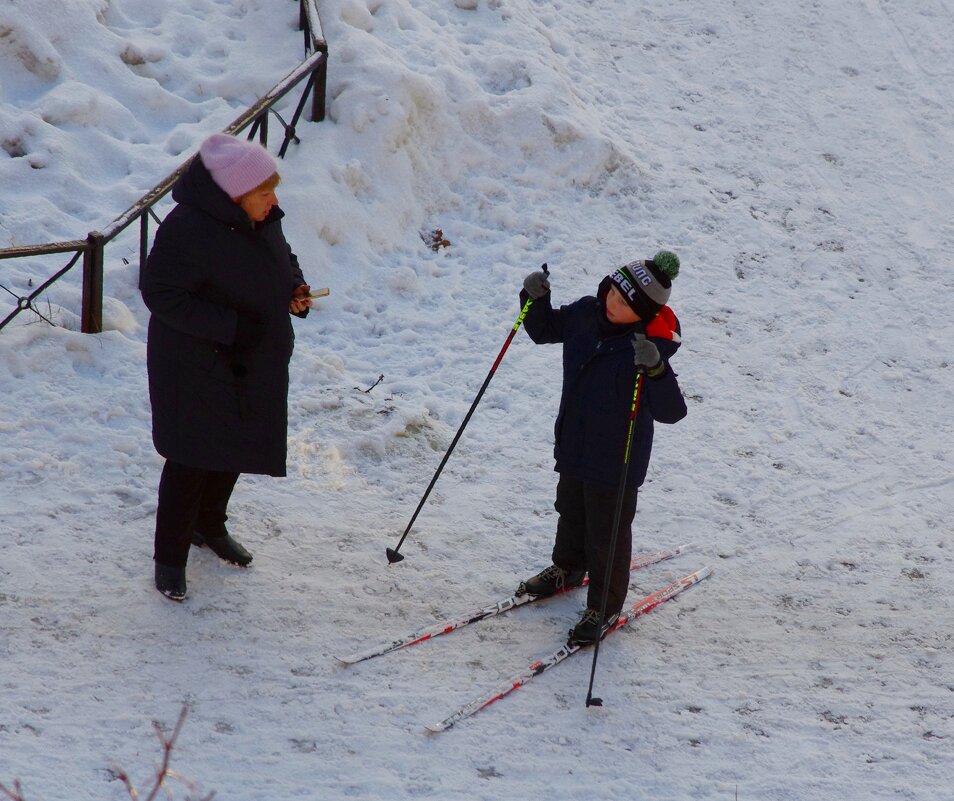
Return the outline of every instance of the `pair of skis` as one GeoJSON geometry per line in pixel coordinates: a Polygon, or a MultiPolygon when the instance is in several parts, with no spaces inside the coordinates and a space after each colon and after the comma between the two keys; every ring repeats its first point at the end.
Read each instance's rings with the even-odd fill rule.
{"type": "MultiPolygon", "coordinates": [[[[543,599],[540,595],[514,594],[481,608],[460,614],[438,623],[422,628],[403,637],[374,645],[352,654],[338,657],[344,664],[352,664],[404,648],[450,632],[462,627],[508,611],[517,607],[543,599]]],[[[425,727],[432,732],[444,731],[463,719],[469,717],[522,686],[541,673],[553,667],[586,646],[568,641],[556,651],[531,663],[526,669],[508,679],[496,688],[466,704],[442,720],[425,727]]],[[[618,629],[711,575],[712,568],[704,567],[662,587],[634,604],[628,611],[623,613],[604,636],[618,629]]],[[[640,554],[632,559],[630,569],[636,570],[673,558],[683,553],[688,546],[640,554]]],[[[580,587],[589,583],[587,577],[580,587]]]]}

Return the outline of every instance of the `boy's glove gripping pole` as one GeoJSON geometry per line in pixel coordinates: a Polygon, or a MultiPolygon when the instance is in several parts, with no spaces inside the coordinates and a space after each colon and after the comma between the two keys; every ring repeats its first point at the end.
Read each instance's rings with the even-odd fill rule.
{"type": "MultiPolygon", "coordinates": [[[[532,298],[528,298],[523,307],[505,342],[482,385],[469,410],[429,484],[395,549],[387,548],[386,553],[389,563],[393,564],[404,559],[404,555],[399,552],[404,542],[424,504],[474,412],[495,373],[516,333],[519,329],[529,309],[534,302],[532,298]]],[[[542,265],[543,272],[548,274],[548,267],[546,263],[542,265]]]]}

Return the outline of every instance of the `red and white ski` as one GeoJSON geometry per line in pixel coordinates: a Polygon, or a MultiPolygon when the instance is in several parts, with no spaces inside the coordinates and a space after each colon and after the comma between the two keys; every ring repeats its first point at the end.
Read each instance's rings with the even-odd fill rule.
{"type": "MultiPolygon", "coordinates": [[[[392,652],[448,633],[465,626],[500,614],[515,608],[553,596],[544,597],[526,594],[514,594],[486,606],[451,617],[446,620],[429,625],[405,636],[376,644],[354,653],[338,657],[339,661],[349,665],[374,657],[392,652]]],[[[673,549],[642,553],[632,557],[630,569],[634,571],[681,555],[690,546],[684,545],[673,549]]],[[[589,580],[587,575],[579,586],[586,586],[589,580]]],[[[558,594],[577,588],[571,587],[558,594]]]]}
{"type": "MultiPolygon", "coordinates": [[[[586,646],[567,642],[561,648],[549,655],[533,662],[524,670],[508,679],[496,688],[466,704],[440,721],[426,726],[427,731],[440,732],[451,727],[461,720],[471,716],[526,684],[536,676],[555,666],[586,646]]],[[[635,603],[627,613],[623,613],[603,637],[618,629],[711,575],[714,570],[708,566],[683,577],[663,587],[635,603]]]]}

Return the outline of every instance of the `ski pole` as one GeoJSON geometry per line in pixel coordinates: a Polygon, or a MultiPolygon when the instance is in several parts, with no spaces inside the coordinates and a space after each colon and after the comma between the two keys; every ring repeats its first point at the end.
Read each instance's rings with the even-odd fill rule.
{"type": "MultiPolygon", "coordinates": [[[[525,317],[534,300],[528,297],[502,348],[492,366],[454,438],[437,469],[397,545],[395,549],[387,548],[386,553],[389,563],[394,563],[403,560],[404,556],[399,551],[444,467],[453,451],[504,356],[512,340],[522,324],[525,317]]],[[[545,274],[549,274],[547,264],[543,263],[542,269],[545,274]]]]}
{"type": "MultiPolygon", "coordinates": [[[[604,579],[598,625],[601,631],[608,602],[609,589],[618,536],[618,530],[622,513],[633,435],[642,387],[643,371],[638,370],[635,382],[622,468],[609,550],[604,579]]],[[[593,698],[592,693],[601,638],[597,636],[595,645],[585,706],[602,706],[602,698],[593,698]]]]}

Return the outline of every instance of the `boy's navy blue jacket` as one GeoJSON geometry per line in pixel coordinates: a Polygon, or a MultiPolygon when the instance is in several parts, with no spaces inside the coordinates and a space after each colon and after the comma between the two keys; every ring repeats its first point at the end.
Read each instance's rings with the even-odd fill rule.
{"type": "MultiPolygon", "coordinates": [[[[587,296],[557,310],[552,309],[549,293],[532,303],[523,324],[534,343],[563,343],[563,386],[560,407],[555,426],[555,471],[578,480],[618,485],[623,463],[636,376],[632,344],[632,333],[644,332],[656,345],[668,368],[659,378],[643,378],[627,476],[627,488],[634,489],[644,482],[651,454],[655,421],[672,424],[686,416],[687,409],[674,373],[667,363],[681,343],[681,329],[675,314],[666,306],[650,324],[614,325],[605,318],[605,295],[609,288],[605,279],[597,297],[587,296]]],[[[522,291],[521,299],[524,303],[528,295],[522,291]]]]}

